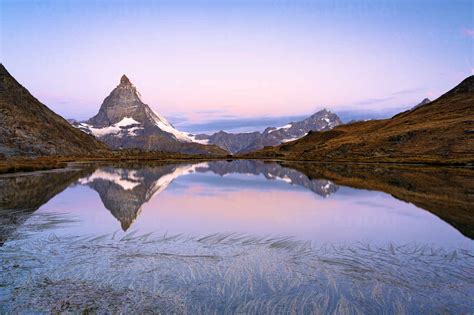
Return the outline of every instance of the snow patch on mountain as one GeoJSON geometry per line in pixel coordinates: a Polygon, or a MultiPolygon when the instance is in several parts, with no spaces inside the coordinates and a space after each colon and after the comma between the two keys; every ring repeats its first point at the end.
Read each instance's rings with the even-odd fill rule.
{"type": "Polygon", "coordinates": [[[194,142],[206,145],[209,144],[209,139],[198,139],[197,140],[196,135],[194,135],[189,133],[185,134],[194,142]]]}
{"type": "Polygon", "coordinates": [[[97,170],[91,175],[85,178],[80,179],[79,183],[84,185],[93,182],[97,180],[104,180],[112,182],[120,186],[125,190],[133,190],[136,186],[140,185],[141,178],[137,177],[134,172],[125,172],[121,170],[116,170],[114,173],[103,170],[97,170]]]}
{"type": "Polygon", "coordinates": [[[159,114],[148,108],[146,108],[147,113],[152,119],[158,128],[159,128],[163,131],[172,134],[178,141],[187,142],[196,142],[191,138],[189,137],[187,133],[182,132],[173,127],[172,124],[167,121],[164,117],[159,114]]]}
{"type": "Polygon", "coordinates": [[[268,133],[271,133],[278,130],[283,130],[281,129],[285,130],[288,129],[292,127],[292,126],[291,122],[290,124],[288,124],[284,126],[275,128],[269,131],[268,133]]]}
{"type": "MultiPolygon", "coordinates": [[[[92,134],[97,137],[99,137],[111,134],[121,136],[121,132],[129,126],[135,125],[139,125],[141,124],[132,118],[128,117],[124,117],[122,120],[110,126],[102,128],[96,128],[89,124],[83,122],[79,123],[78,127],[82,130],[92,134]]],[[[143,129],[142,127],[135,126],[125,131],[130,134],[135,134],[136,130],[143,129]]]]}
{"type": "Polygon", "coordinates": [[[115,126],[122,127],[123,127],[136,124],[141,124],[132,118],[130,117],[124,117],[121,121],[115,124],[115,126]]]}
{"type": "Polygon", "coordinates": [[[290,138],[284,139],[280,141],[283,143],[284,143],[297,140],[307,135],[309,133],[306,133],[302,135],[302,136],[290,138]]]}

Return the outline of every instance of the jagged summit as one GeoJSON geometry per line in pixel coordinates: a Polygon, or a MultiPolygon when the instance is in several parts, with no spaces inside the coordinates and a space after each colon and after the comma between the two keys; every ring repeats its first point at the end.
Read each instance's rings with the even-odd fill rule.
{"type": "Polygon", "coordinates": [[[139,93],[127,77],[124,74],[121,78],[120,83],[110,94],[107,98],[105,98],[97,114],[86,122],[96,128],[103,128],[118,123],[126,117],[130,117],[140,122],[143,122],[145,118],[145,111],[148,106],[141,101],[139,93]]]}
{"type": "Polygon", "coordinates": [[[128,135],[135,136],[142,130],[153,128],[158,128],[162,136],[185,142],[191,142],[191,139],[184,134],[175,129],[165,118],[151,109],[147,104],[143,103],[137,90],[130,81],[126,75],[123,75],[119,84],[103,102],[97,115],[85,123],[91,125],[90,132],[97,136],[112,135],[122,138],[124,137],[123,131],[129,128],[126,126],[131,126],[134,131],[128,135]]]}
{"type": "Polygon", "coordinates": [[[128,77],[124,74],[124,76],[123,74],[120,80],[120,85],[125,86],[132,86],[132,84],[128,77]]]}

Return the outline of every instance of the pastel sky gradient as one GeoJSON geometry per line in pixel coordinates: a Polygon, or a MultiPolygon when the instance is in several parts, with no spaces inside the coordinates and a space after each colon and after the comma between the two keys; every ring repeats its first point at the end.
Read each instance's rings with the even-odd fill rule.
{"type": "Polygon", "coordinates": [[[118,83],[120,76],[125,73],[140,90],[144,102],[185,129],[200,124],[211,130],[210,122],[243,121],[257,121],[261,118],[295,117],[308,115],[324,107],[334,111],[376,113],[395,111],[412,106],[425,97],[436,98],[474,72],[474,1],[440,0],[423,1],[132,1],[19,1],[1,0],[0,60],[17,79],[44,103],[63,116],[84,119],[95,114],[103,100],[118,83]]]}

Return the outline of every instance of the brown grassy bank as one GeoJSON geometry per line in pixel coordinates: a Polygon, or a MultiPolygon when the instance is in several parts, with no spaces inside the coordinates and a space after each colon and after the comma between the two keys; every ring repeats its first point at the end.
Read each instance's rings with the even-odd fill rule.
{"type": "Polygon", "coordinates": [[[14,157],[6,159],[0,159],[0,174],[19,172],[27,172],[60,168],[67,166],[68,162],[99,162],[103,161],[116,162],[128,162],[151,161],[197,161],[223,159],[229,158],[231,156],[214,156],[187,154],[178,153],[158,152],[135,150],[124,150],[122,151],[112,151],[105,155],[69,156],[49,156],[27,157],[14,157]]]}

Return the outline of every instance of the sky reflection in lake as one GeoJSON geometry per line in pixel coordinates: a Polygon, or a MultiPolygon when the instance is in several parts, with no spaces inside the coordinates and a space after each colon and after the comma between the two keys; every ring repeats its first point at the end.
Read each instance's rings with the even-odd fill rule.
{"type": "Polygon", "coordinates": [[[453,247],[472,248],[472,242],[450,225],[431,213],[384,193],[339,186],[328,180],[312,180],[302,173],[273,164],[249,161],[199,163],[195,165],[173,165],[153,167],[141,170],[109,167],[100,167],[90,175],[82,178],[40,208],[36,213],[67,213],[78,222],[54,229],[56,234],[91,235],[127,231],[136,231],[140,233],[171,234],[182,234],[198,236],[230,232],[248,235],[292,236],[299,240],[310,241],[316,244],[344,244],[351,243],[404,244],[411,243],[453,247]]]}

